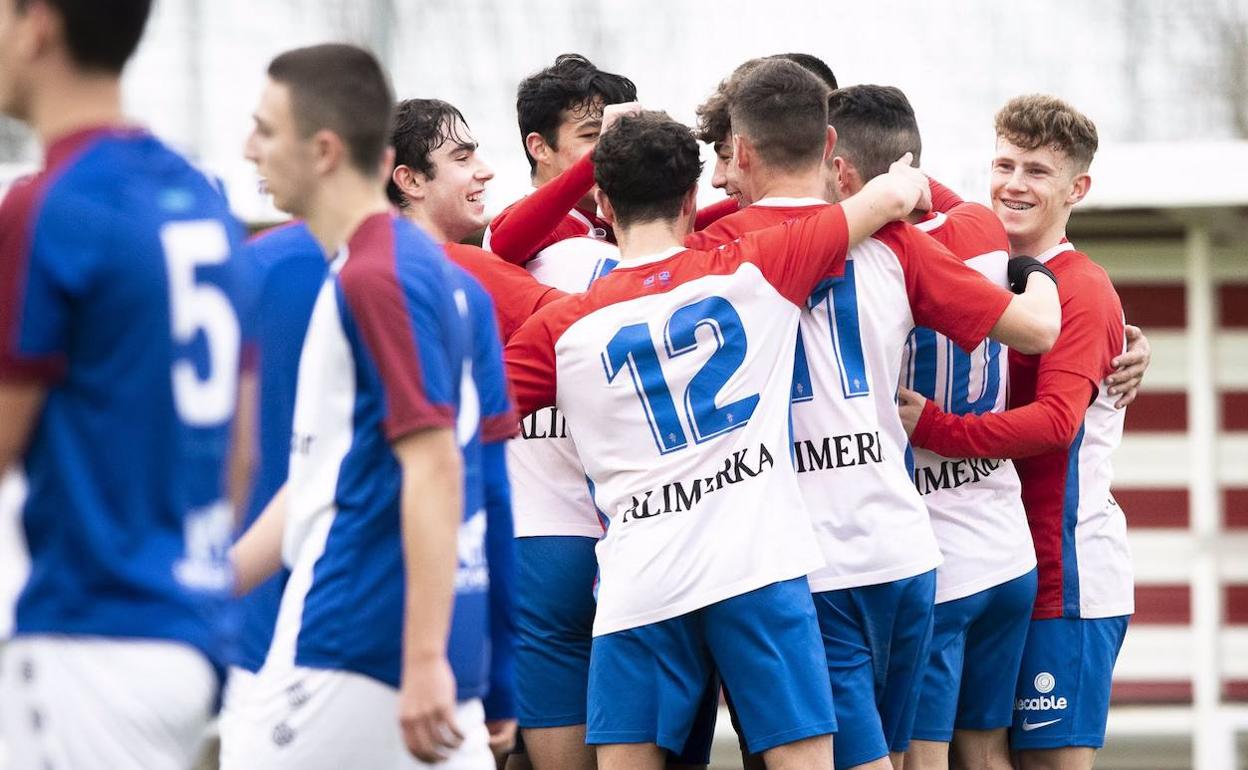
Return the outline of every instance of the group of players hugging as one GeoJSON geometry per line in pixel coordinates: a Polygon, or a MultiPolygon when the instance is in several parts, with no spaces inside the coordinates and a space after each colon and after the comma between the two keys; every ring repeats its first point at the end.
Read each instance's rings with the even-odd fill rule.
{"type": "Polygon", "coordinates": [[[1087,194],[1098,133],[1090,120],[1056,97],[1012,98],[996,115],[989,208],[965,201],[918,170],[921,143],[914,113],[901,90],[872,84],[839,88],[829,67],[806,53],[753,58],[728,75],[699,109],[697,131],[637,104],[633,82],[569,54],[519,84],[517,118],[535,189],[489,222],[481,248],[461,244],[487,224],[482,198],[492,177],[463,114],[443,100],[394,99],[384,71],[368,51],[336,43],[291,50],[272,60],[246,148],[274,202],[295,220],[248,241],[216,185],[121,112],[119,78],[149,15],[149,0],[0,0],[0,109],[31,126],[46,150],[44,168],[11,188],[0,212],[0,467],[22,466],[29,485],[22,521],[33,564],[0,671],[0,732],[13,768],[189,768],[218,706],[221,768],[496,768],[556,770],[706,767],[720,702],[727,704],[747,768],[1088,768],[1104,739],[1112,671],[1134,604],[1124,517],[1110,494],[1110,458],[1150,354],[1103,271],[1064,237],[1071,208],[1087,194]],[[713,145],[719,203],[699,210],[700,141],[713,145]],[[245,506],[230,498],[248,479],[245,506]]]}

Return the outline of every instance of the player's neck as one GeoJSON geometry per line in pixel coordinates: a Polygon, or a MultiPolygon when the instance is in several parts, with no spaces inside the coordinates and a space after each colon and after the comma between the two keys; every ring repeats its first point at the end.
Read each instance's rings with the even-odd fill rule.
{"type": "Polygon", "coordinates": [[[411,204],[406,208],[400,210],[403,218],[419,227],[433,240],[439,244],[444,244],[452,240],[460,240],[450,238],[443,227],[420,206],[415,204],[411,204]]]}
{"type": "Polygon", "coordinates": [[[334,178],[323,182],[314,195],[314,201],[305,219],[309,229],[322,248],[327,258],[331,260],[365,219],[375,214],[389,212],[390,205],[380,184],[374,179],[367,178],[357,173],[344,171],[334,178]]]}
{"type": "Polygon", "coordinates": [[[807,171],[795,172],[756,169],[749,185],[750,199],[755,202],[768,198],[812,198],[822,200],[826,199],[827,190],[822,164],[807,171]]]}
{"type": "Polygon", "coordinates": [[[1037,256],[1058,245],[1066,236],[1066,220],[1062,220],[1035,234],[1017,238],[1011,236],[1009,239],[1011,256],[1037,256]]]}
{"type": "Polygon", "coordinates": [[[114,75],[87,75],[67,73],[63,76],[50,77],[40,84],[32,98],[29,121],[30,126],[45,147],[63,137],[88,128],[119,125],[125,122],[121,104],[120,80],[114,75]]]}
{"type": "Polygon", "coordinates": [[[615,233],[620,254],[623,261],[645,257],[663,252],[674,247],[683,248],[682,234],[682,220],[673,221],[656,220],[637,224],[624,228],[616,227],[615,233]]]}

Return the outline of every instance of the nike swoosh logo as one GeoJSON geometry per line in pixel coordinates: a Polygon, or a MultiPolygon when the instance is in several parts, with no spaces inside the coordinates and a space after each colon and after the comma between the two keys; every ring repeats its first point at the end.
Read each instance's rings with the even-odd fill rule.
{"type": "Polygon", "coordinates": [[[1021,726],[1022,730],[1026,732],[1045,727],[1056,723],[1062,721],[1060,717],[1057,719],[1035,723],[1030,723],[1025,719],[1021,726]]]}

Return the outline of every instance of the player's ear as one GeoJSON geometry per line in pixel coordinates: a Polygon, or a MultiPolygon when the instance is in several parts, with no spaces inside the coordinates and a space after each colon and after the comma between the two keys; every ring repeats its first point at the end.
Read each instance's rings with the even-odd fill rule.
{"type": "Polygon", "coordinates": [[[530,156],[536,161],[540,163],[547,161],[552,150],[539,132],[531,132],[525,136],[524,142],[530,156]]]}
{"type": "Polygon", "coordinates": [[[62,18],[53,11],[50,3],[37,2],[28,4],[21,13],[17,43],[17,52],[19,59],[34,60],[55,48],[64,46],[64,27],[62,18]]]}
{"type": "Polygon", "coordinates": [[[731,135],[731,141],[733,149],[733,155],[730,161],[730,166],[734,165],[741,169],[746,169],[750,167],[753,159],[752,155],[753,149],[747,138],[740,134],[733,132],[731,135]]]}
{"type": "Polygon", "coordinates": [[[854,187],[853,182],[859,176],[856,168],[842,156],[832,156],[832,167],[835,178],[835,182],[838,195],[838,200],[842,200],[852,194],[854,187]]]}
{"type": "Polygon", "coordinates": [[[694,185],[685,195],[682,201],[681,215],[691,217],[697,214],[697,185],[694,185]]]}
{"type": "Polygon", "coordinates": [[[391,174],[391,179],[405,197],[410,200],[420,200],[424,198],[426,180],[423,174],[417,172],[406,165],[400,164],[394,168],[391,174]]]}
{"type": "Polygon", "coordinates": [[[825,162],[829,161],[833,156],[837,139],[837,133],[833,125],[828,125],[823,158],[825,162]]]}
{"type": "Polygon", "coordinates": [[[616,221],[614,211],[609,198],[601,188],[595,188],[594,193],[595,200],[603,219],[614,227],[616,221]]]}
{"type": "Polygon", "coordinates": [[[346,148],[340,136],[328,129],[322,129],[315,132],[309,141],[312,145],[315,172],[322,175],[330,173],[346,161],[346,148]]]}
{"type": "Polygon", "coordinates": [[[1076,175],[1072,182],[1071,193],[1067,196],[1066,205],[1072,205],[1077,204],[1086,196],[1090,189],[1091,181],[1090,175],[1085,172],[1076,175]]]}

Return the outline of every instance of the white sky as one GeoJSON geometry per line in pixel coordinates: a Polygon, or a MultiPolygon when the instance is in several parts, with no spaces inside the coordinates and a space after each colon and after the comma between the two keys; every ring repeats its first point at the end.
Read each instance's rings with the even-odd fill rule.
{"type": "Polygon", "coordinates": [[[1247,19],[1248,0],[1195,0],[1179,2],[1052,0],[1043,3],[1007,4],[991,0],[872,2],[817,0],[697,2],[686,0],[157,0],[156,16],[124,82],[128,109],[135,117],[227,179],[241,214],[257,215],[252,173],[240,154],[268,59],[286,48],[329,40],[376,41],[378,28],[391,30],[388,55],[398,97],[440,97],[462,108],[496,173],[487,205],[494,212],[528,188],[527,171],[515,123],[514,94],[518,80],[567,51],[581,52],[605,69],[624,73],[636,82],[643,102],[691,123],[695,107],[741,60],[790,50],[814,53],[829,63],[843,85],[873,82],[901,86],[914,104],[924,136],[924,167],[959,185],[969,198],[983,197],[977,186],[991,149],[993,111],[1012,95],[1040,91],[1058,94],[1089,114],[1099,127],[1103,148],[1135,141],[1186,141],[1229,138],[1231,132],[1215,46],[1203,21],[1216,9],[1232,5],[1247,19]]]}

